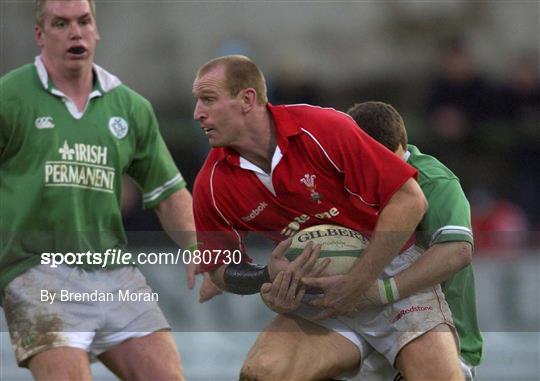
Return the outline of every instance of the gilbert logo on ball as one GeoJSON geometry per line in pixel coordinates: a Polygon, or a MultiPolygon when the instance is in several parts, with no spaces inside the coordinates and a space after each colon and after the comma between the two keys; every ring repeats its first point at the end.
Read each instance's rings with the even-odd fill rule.
{"type": "Polygon", "coordinates": [[[291,245],[285,254],[286,258],[292,261],[300,254],[307,243],[311,240],[315,246],[317,244],[322,244],[319,261],[327,257],[331,257],[331,262],[324,272],[329,275],[343,274],[347,272],[369,243],[368,239],[358,232],[348,228],[336,225],[324,224],[309,227],[298,232],[293,236],[291,245]]]}

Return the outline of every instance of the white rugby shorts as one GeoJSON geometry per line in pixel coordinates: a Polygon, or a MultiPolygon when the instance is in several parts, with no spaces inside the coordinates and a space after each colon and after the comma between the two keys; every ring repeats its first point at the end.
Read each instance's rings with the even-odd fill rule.
{"type": "MultiPolygon", "coordinates": [[[[451,313],[441,288],[438,284],[433,288],[418,292],[408,297],[387,305],[363,311],[356,312],[350,315],[333,318],[314,322],[336,332],[347,338],[357,346],[360,351],[362,360],[366,359],[374,349],[385,357],[389,364],[394,364],[399,351],[411,341],[441,324],[446,324],[454,331],[454,335],[457,337],[453,323],[451,313]]],[[[413,246],[396,257],[383,273],[382,278],[394,276],[408,267],[422,254],[413,246]]],[[[314,296],[306,295],[300,307],[293,314],[308,320],[320,311],[306,303],[314,296]]],[[[345,375],[340,379],[350,379],[357,375],[360,368],[352,374],[345,375]]]]}
{"type": "Polygon", "coordinates": [[[5,288],[2,295],[2,302],[12,343],[19,366],[25,367],[32,356],[49,349],[59,347],[70,347],[82,349],[90,353],[92,361],[100,354],[129,339],[142,337],[153,332],[171,329],[156,301],[145,301],[141,298],[134,301],[119,300],[119,290],[125,296],[128,291],[143,296],[153,294],[140,270],[131,266],[107,270],[87,271],[78,267],[70,267],[63,264],[54,269],[46,265],[39,265],[30,269],[13,280],[5,288]],[[112,294],[114,298],[108,301],[77,301],[74,293],[90,295],[96,291],[107,295],[112,294]],[[57,295],[52,303],[50,297],[45,301],[43,295],[57,295]],[[59,300],[64,289],[64,301],[59,300]],[[68,292],[73,294],[68,302],[68,292]]]}

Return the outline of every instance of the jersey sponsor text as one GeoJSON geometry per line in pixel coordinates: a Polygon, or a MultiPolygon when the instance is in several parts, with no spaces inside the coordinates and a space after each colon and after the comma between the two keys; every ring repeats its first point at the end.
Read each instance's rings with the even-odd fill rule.
{"type": "Polygon", "coordinates": [[[51,162],[45,163],[45,186],[70,186],[79,187],[108,192],[113,193],[115,172],[114,168],[109,167],[91,166],[78,163],[62,162],[51,162]]]}
{"type": "Polygon", "coordinates": [[[66,139],[63,144],[57,151],[61,156],[62,161],[49,161],[45,162],[44,171],[44,180],[45,186],[63,186],[84,188],[88,189],[113,193],[114,187],[115,169],[107,165],[107,147],[77,143],[71,147],[66,139]]]}

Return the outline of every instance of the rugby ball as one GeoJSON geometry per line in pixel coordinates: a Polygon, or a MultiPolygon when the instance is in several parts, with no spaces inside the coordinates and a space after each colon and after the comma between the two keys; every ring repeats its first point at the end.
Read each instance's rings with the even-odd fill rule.
{"type": "Polygon", "coordinates": [[[353,264],[369,243],[368,239],[358,232],[348,228],[336,225],[325,224],[312,226],[297,232],[292,238],[292,244],[285,253],[285,257],[291,261],[300,255],[306,244],[311,240],[314,245],[321,244],[321,252],[318,261],[320,261],[327,257],[331,258],[331,262],[324,272],[329,275],[334,275],[343,274],[349,271],[353,264]]]}

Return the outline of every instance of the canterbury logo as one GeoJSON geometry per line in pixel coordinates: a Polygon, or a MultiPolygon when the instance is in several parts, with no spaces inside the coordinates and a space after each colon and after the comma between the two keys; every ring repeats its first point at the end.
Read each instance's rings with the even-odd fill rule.
{"type": "Polygon", "coordinates": [[[53,123],[53,118],[49,116],[50,117],[38,117],[35,121],[35,127],[38,129],[43,129],[52,128],[56,126],[53,123]]]}

